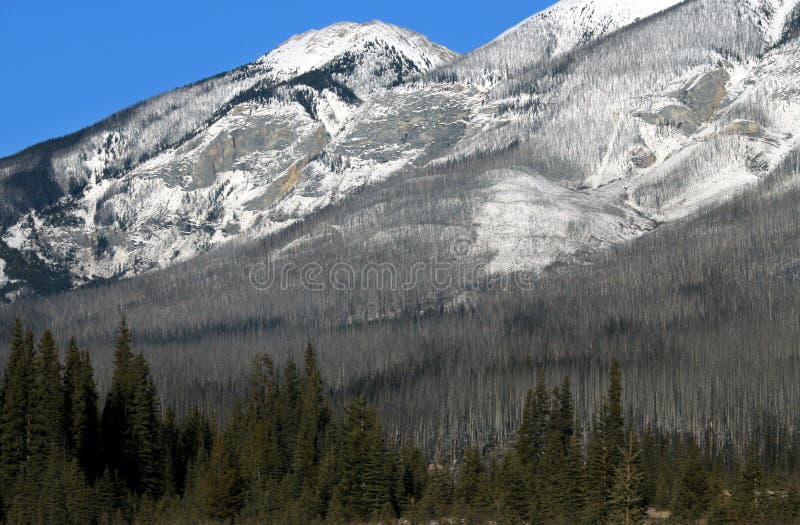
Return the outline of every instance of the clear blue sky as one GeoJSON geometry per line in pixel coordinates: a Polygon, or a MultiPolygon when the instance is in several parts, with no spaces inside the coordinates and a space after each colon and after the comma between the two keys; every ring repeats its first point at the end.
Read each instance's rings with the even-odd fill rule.
{"type": "Polygon", "coordinates": [[[555,2],[551,0],[510,0],[445,2],[434,0],[406,0],[391,2],[380,0],[225,1],[187,0],[145,0],[116,2],[112,0],[0,0],[0,158],[38,142],[72,132],[145,98],[250,62],[294,34],[344,20],[360,22],[378,19],[413,29],[456,51],[465,52],[485,43],[512,25],[555,2]]]}

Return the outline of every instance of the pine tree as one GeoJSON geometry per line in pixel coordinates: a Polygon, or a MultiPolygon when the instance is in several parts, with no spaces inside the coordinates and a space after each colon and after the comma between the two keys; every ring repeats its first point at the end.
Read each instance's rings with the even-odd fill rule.
{"type": "MultiPolygon", "coordinates": [[[[10,353],[2,384],[2,409],[0,413],[0,485],[10,488],[21,473],[28,454],[28,439],[30,407],[32,395],[31,390],[34,374],[34,351],[32,334],[25,334],[21,321],[17,318],[13,331],[10,353]]],[[[1,500],[8,494],[0,494],[1,500]]]]}
{"type": "Polygon", "coordinates": [[[118,472],[130,490],[138,494],[146,494],[152,497],[160,496],[163,489],[164,452],[161,446],[160,419],[154,384],[150,375],[149,367],[143,356],[133,353],[131,333],[123,317],[117,331],[114,370],[111,388],[103,411],[102,426],[102,439],[106,462],[112,472],[118,472]]]}
{"type": "Polygon", "coordinates": [[[136,382],[132,401],[129,405],[130,411],[129,423],[130,429],[130,437],[128,453],[135,467],[130,473],[131,488],[136,492],[156,498],[163,494],[164,453],[162,442],[158,404],[156,397],[155,387],[149,373],[149,367],[141,355],[135,355],[131,364],[132,373],[136,382]]]}
{"type": "MultiPolygon", "coordinates": [[[[301,387],[296,365],[293,361],[289,361],[284,371],[277,402],[278,433],[282,459],[282,473],[288,472],[293,461],[295,453],[298,430],[300,422],[301,402],[301,387]]],[[[295,499],[299,494],[293,492],[287,496],[295,499]]]]}
{"type": "Polygon", "coordinates": [[[626,446],[622,401],[621,371],[618,362],[614,360],[611,367],[608,391],[599,413],[594,419],[590,436],[587,458],[587,476],[591,481],[586,496],[586,520],[590,523],[604,523],[608,515],[608,502],[618,469],[623,465],[623,452],[626,446]]]}
{"type": "Polygon", "coordinates": [[[292,466],[292,477],[291,481],[293,493],[300,495],[303,508],[307,510],[308,518],[318,516],[322,511],[316,489],[318,469],[323,454],[327,429],[330,418],[329,411],[324,400],[322,379],[318,369],[312,346],[309,342],[305,355],[305,365],[304,376],[301,384],[299,424],[294,456],[292,466]]]}
{"type": "Polygon", "coordinates": [[[449,516],[452,507],[454,484],[451,470],[445,465],[434,463],[429,469],[422,497],[420,501],[418,517],[438,520],[438,519],[449,516]]]}
{"type": "Polygon", "coordinates": [[[340,456],[340,476],[337,488],[338,499],[350,517],[357,520],[367,520],[375,514],[384,511],[386,505],[391,503],[391,474],[388,470],[387,455],[381,429],[374,407],[367,404],[364,398],[358,398],[347,407],[345,420],[342,431],[342,439],[337,451],[340,456]]]}
{"type": "Polygon", "coordinates": [[[176,483],[179,492],[184,492],[186,485],[189,467],[198,463],[204,463],[207,459],[213,444],[214,435],[211,421],[195,406],[184,419],[181,425],[178,449],[180,456],[176,463],[176,483]]]}
{"type": "Polygon", "coordinates": [[[64,419],[67,450],[70,456],[76,458],[80,467],[90,480],[94,480],[99,474],[100,465],[97,457],[100,444],[98,409],[98,399],[91,360],[87,352],[80,352],[74,339],[70,340],[67,352],[64,376],[64,419]]]}
{"type": "Polygon", "coordinates": [[[30,418],[30,429],[29,454],[36,461],[44,463],[48,456],[63,456],[64,444],[64,391],[58,352],[55,340],[50,330],[44,332],[39,344],[38,352],[34,360],[34,374],[30,418]]]}
{"type": "Polygon", "coordinates": [[[427,464],[422,452],[418,447],[406,444],[401,448],[400,457],[400,465],[398,473],[398,486],[397,491],[401,513],[412,513],[412,510],[418,510],[420,501],[422,500],[427,479],[427,464]]]}
{"type": "Polygon", "coordinates": [[[683,452],[680,462],[673,513],[677,518],[687,522],[695,521],[703,517],[710,507],[709,476],[698,447],[693,438],[683,447],[683,452]]]}
{"type": "Polygon", "coordinates": [[[179,494],[178,475],[184,468],[181,464],[183,460],[183,453],[181,447],[180,432],[174,412],[170,406],[165,412],[161,426],[161,448],[164,453],[164,470],[163,474],[164,492],[167,495],[172,495],[179,494]]]}
{"type": "Polygon", "coordinates": [[[621,455],[623,460],[616,470],[613,484],[610,495],[609,504],[610,509],[609,516],[611,522],[620,525],[629,525],[638,524],[643,521],[645,508],[642,492],[644,477],[641,468],[641,457],[638,445],[638,440],[634,432],[628,432],[627,444],[621,455]]]}
{"type": "Polygon", "coordinates": [[[550,405],[550,399],[543,371],[539,371],[535,391],[529,391],[526,399],[522,421],[517,434],[516,450],[520,463],[531,471],[532,476],[543,451],[548,425],[550,405]]]}
{"type": "Polygon", "coordinates": [[[552,411],[551,424],[551,429],[559,435],[563,446],[566,451],[575,432],[575,419],[574,408],[569,378],[565,376],[559,389],[555,391],[554,396],[555,403],[552,411]]]}
{"type": "Polygon", "coordinates": [[[527,472],[515,451],[509,451],[504,455],[500,466],[499,479],[499,513],[504,523],[515,524],[520,524],[528,521],[531,510],[531,495],[527,486],[529,482],[526,478],[527,472]]]}
{"type": "Polygon", "coordinates": [[[80,525],[93,522],[95,515],[95,506],[92,491],[75,461],[67,461],[51,454],[39,468],[26,471],[20,484],[25,489],[17,491],[8,511],[8,523],[18,523],[80,525]]]}
{"type": "Polygon", "coordinates": [[[131,369],[131,364],[133,359],[132,344],[132,335],[123,316],[117,329],[114,362],[114,369],[111,386],[103,409],[101,429],[102,445],[105,462],[110,470],[118,473],[128,481],[136,465],[132,463],[129,413],[136,386],[136,380],[131,369]]]}
{"type": "Polygon", "coordinates": [[[227,519],[236,515],[242,504],[242,481],[237,470],[231,453],[228,449],[223,435],[219,434],[215,438],[207,466],[203,470],[197,487],[199,503],[204,513],[212,519],[227,519]]]}
{"type": "Polygon", "coordinates": [[[760,497],[763,490],[764,475],[759,460],[757,447],[752,445],[745,459],[736,473],[732,492],[731,505],[736,517],[744,522],[750,522],[759,516],[761,504],[760,497]]]}
{"type": "Polygon", "coordinates": [[[610,371],[608,391],[604,408],[601,415],[603,419],[603,439],[608,452],[610,473],[613,474],[621,463],[626,444],[625,424],[623,414],[621,372],[618,360],[613,360],[610,371]]]}
{"type": "Polygon", "coordinates": [[[488,490],[485,470],[480,451],[477,447],[470,447],[465,451],[464,462],[459,472],[457,481],[454,491],[454,504],[473,519],[485,515],[491,508],[491,497],[488,490]]]}

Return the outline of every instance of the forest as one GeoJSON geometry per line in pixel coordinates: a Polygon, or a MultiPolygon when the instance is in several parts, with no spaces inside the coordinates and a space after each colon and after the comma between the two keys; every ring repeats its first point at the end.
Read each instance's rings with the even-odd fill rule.
{"type": "Polygon", "coordinates": [[[53,333],[46,331],[38,338],[19,321],[15,323],[0,393],[0,519],[7,524],[252,523],[404,523],[613,524],[655,523],[800,524],[800,436],[790,436],[791,446],[781,447],[777,427],[745,445],[717,439],[712,428],[703,436],[665,431],[656,424],[639,431],[624,417],[622,372],[618,361],[610,363],[607,389],[585,430],[576,423],[574,387],[567,378],[549,385],[541,372],[520,408],[522,417],[512,439],[500,447],[471,442],[456,456],[427,455],[417,443],[383,430],[376,408],[359,395],[336,409],[309,342],[300,365],[291,360],[279,368],[267,353],[259,355],[252,364],[247,392],[226,419],[195,408],[180,418],[160,401],[146,359],[135,351],[133,332],[123,317],[116,329],[112,386],[103,401],[97,391],[90,355],[71,340],[62,359],[53,333]]]}

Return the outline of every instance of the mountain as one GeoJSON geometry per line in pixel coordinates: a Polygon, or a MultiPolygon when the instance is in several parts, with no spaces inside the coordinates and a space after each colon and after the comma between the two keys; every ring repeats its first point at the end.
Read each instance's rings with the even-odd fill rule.
{"type": "Polygon", "coordinates": [[[681,0],[646,0],[631,2],[616,0],[562,0],[508,30],[491,42],[444,67],[462,77],[475,78],[507,78],[531,66],[565,54],[635,22],[653,15],[681,2],[681,0]]]}
{"type": "MultiPolygon", "coordinates": [[[[5,196],[0,215],[0,258],[16,261],[9,269],[4,296],[29,288],[38,293],[68,288],[100,279],[132,275],[187,258],[251,230],[261,234],[279,228],[363,184],[387,174],[426,152],[428,145],[413,143],[397,149],[387,137],[385,152],[364,149],[364,137],[355,137],[357,151],[345,159],[330,152],[338,137],[365,131],[376,120],[386,120],[386,106],[368,103],[373,95],[387,102],[384,89],[451,60],[457,55],[411,31],[378,22],[363,24],[344,23],[294,37],[252,64],[139,104],[74,135],[46,143],[0,161],[0,180],[5,196]],[[324,173],[300,181],[298,175],[313,159],[327,166],[324,173]],[[348,177],[341,176],[345,161],[348,177]]],[[[426,94],[429,103],[437,94],[426,94]]]]}
{"type": "MultiPolygon", "coordinates": [[[[137,329],[137,341],[180,406],[190,400],[213,406],[240,380],[252,355],[266,345],[279,363],[296,354],[311,337],[322,349],[323,370],[339,397],[365,393],[395,417],[396,429],[415,432],[433,447],[464,439],[501,439],[516,420],[518,404],[539,368],[553,379],[567,374],[600,395],[599,371],[615,355],[629,371],[627,405],[641,424],[660,416],[699,433],[710,420],[734,432],[747,432],[743,411],[788,420],[787,409],[800,401],[789,377],[797,369],[796,284],[800,247],[796,234],[800,123],[800,8],[795,0],[701,0],[631,3],[562,1],[461,58],[413,33],[382,24],[342,24],[296,37],[248,66],[145,103],[68,140],[44,144],[0,162],[6,198],[0,256],[5,262],[5,295],[16,302],[0,307],[0,319],[31,318],[97,348],[101,382],[110,372],[107,329],[122,311],[137,329]],[[23,293],[80,288],[45,300],[23,293]],[[697,411],[677,414],[683,396],[696,400],[697,411]],[[416,421],[402,420],[399,407],[412,406],[416,421]],[[209,102],[195,108],[190,95],[209,102]]],[[[591,394],[580,412],[591,413],[591,394]]]]}

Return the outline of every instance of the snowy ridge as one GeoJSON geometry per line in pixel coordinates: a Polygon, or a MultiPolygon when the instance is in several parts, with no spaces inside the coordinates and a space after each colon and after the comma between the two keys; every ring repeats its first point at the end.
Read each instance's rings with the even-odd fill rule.
{"type": "Polygon", "coordinates": [[[277,48],[259,59],[256,64],[268,68],[275,79],[282,81],[322,67],[330,62],[347,54],[357,54],[364,51],[366,46],[378,42],[386,44],[408,59],[421,71],[426,71],[454,60],[458,54],[442,46],[433,43],[421,34],[379,21],[373,21],[363,24],[348,22],[337,23],[320,30],[313,30],[292,37],[277,48]]]}
{"type": "Polygon", "coordinates": [[[503,33],[491,42],[466,55],[451,67],[461,76],[469,78],[476,76],[496,76],[507,77],[529,65],[562,55],[584,44],[669,8],[686,0],[562,0],[549,8],[527,19],[503,33]]]}

